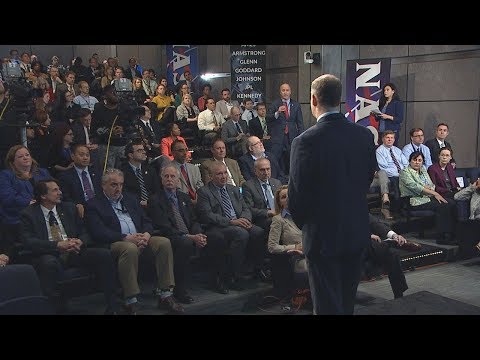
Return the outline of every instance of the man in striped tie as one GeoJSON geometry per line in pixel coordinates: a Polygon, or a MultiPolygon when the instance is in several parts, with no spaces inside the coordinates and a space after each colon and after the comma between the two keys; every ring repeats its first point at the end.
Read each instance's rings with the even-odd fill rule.
{"type": "Polygon", "coordinates": [[[206,185],[198,190],[197,210],[201,223],[206,225],[206,234],[208,238],[207,253],[210,257],[211,271],[215,289],[220,293],[228,293],[228,288],[238,290],[243,289],[239,281],[242,265],[244,261],[247,245],[250,241],[249,249],[259,249],[258,243],[263,241],[264,230],[251,222],[252,215],[242,196],[238,187],[227,184],[228,173],[225,165],[221,162],[215,161],[209,168],[211,181],[206,185]],[[208,249],[220,250],[224,257],[214,256],[208,249]],[[231,258],[228,267],[227,256],[228,252],[231,258]]]}
{"type": "Polygon", "coordinates": [[[136,195],[142,207],[146,208],[148,204],[148,200],[149,196],[160,189],[160,183],[155,171],[146,161],[147,157],[145,149],[143,144],[138,142],[131,142],[126,145],[125,150],[125,155],[129,161],[121,167],[122,172],[125,174],[124,185],[126,191],[136,195]]]}

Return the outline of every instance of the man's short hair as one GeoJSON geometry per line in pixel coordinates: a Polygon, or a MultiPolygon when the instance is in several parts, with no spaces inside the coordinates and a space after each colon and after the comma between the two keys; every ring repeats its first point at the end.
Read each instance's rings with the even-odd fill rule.
{"type": "Polygon", "coordinates": [[[124,177],[124,173],[120,170],[116,168],[108,168],[102,176],[101,181],[102,185],[106,184],[109,180],[112,174],[113,175],[117,175],[123,177],[124,177]]]}
{"type": "Polygon", "coordinates": [[[329,74],[325,74],[317,78],[312,82],[311,89],[312,92],[318,100],[319,104],[323,105],[327,107],[336,107],[340,105],[341,99],[342,86],[341,82],[338,78],[333,75],[329,74]]]}
{"type": "Polygon", "coordinates": [[[48,194],[48,188],[47,184],[51,182],[53,182],[57,184],[57,186],[60,186],[59,181],[53,178],[49,178],[51,179],[40,180],[35,183],[34,188],[34,197],[39,204],[42,201],[41,196],[48,194]]]}
{"type": "Polygon", "coordinates": [[[395,132],[391,130],[387,130],[385,131],[384,131],[382,135],[382,139],[387,135],[394,135],[395,137],[395,132]]]}
{"type": "Polygon", "coordinates": [[[447,131],[449,128],[447,124],[442,122],[443,123],[439,123],[437,126],[437,130],[440,126],[444,126],[447,127],[447,131]]]}

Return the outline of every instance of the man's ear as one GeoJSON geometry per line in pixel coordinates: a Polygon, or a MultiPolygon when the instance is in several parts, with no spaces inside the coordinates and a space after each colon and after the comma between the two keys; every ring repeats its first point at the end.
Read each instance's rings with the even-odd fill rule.
{"type": "Polygon", "coordinates": [[[315,95],[313,93],[311,96],[311,102],[314,107],[317,107],[317,99],[315,95]]]}

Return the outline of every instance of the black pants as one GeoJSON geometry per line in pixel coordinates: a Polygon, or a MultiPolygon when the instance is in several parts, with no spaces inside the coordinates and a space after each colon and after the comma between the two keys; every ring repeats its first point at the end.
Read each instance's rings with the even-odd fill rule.
{"type": "Polygon", "coordinates": [[[110,250],[101,248],[85,248],[80,251],[79,254],[69,253],[65,261],[57,255],[49,254],[42,255],[34,259],[34,266],[37,272],[41,285],[44,294],[54,302],[61,296],[58,287],[58,282],[62,279],[65,269],[73,267],[80,267],[85,268],[91,273],[95,275],[104,293],[107,308],[111,309],[115,308],[116,268],[110,250]]]}
{"type": "Polygon", "coordinates": [[[476,246],[480,241],[480,220],[468,220],[457,223],[457,239],[459,246],[459,257],[463,259],[472,258],[470,257],[478,256],[479,252],[477,251],[476,246]]]}
{"type": "Polygon", "coordinates": [[[307,256],[309,280],[314,312],[317,315],[353,315],[356,294],[361,275],[366,249],[363,249],[336,256],[325,256],[321,254],[316,254],[315,257],[307,256]]]}
{"type": "Polygon", "coordinates": [[[180,292],[184,292],[186,288],[186,281],[189,258],[193,255],[195,247],[193,241],[185,238],[178,237],[174,239],[170,239],[173,252],[174,256],[174,269],[175,287],[175,291],[180,292]]]}
{"type": "Polygon", "coordinates": [[[456,204],[454,200],[447,198],[447,203],[442,203],[438,202],[434,197],[429,202],[421,205],[413,206],[409,206],[413,210],[433,210],[435,213],[435,223],[436,231],[441,234],[448,233],[453,233],[457,210],[456,209],[456,204]]]}
{"type": "Polygon", "coordinates": [[[391,287],[395,298],[401,297],[408,288],[404,274],[402,269],[399,255],[393,252],[387,244],[383,242],[378,242],[374,240],[371,240],[371,245],[369,246],[366,258],[366,262],[372,263],[372,265],[381,267],[388,275],[391,287]]]}

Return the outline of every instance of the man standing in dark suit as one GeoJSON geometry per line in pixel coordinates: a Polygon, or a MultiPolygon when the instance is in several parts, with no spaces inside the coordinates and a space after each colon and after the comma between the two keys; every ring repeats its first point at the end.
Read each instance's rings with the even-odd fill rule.
{"type": "Polygon", "coordinates": [[[257,136],[252,136],[247,139],[247,145],[249,152],[237,160],[243,177],[247,180],[255,178],[255,174],[254,163],[256,159],[264,157],[269,159],[270,161],[271,176],[276,179],[280,181],[282,184],[286,184],[288,182],[288,178],[283,172],[280,168],[277,160],[274,155],[266,151],[265,150],[264,145],[257,136]]]}
{"type": "Polygon", "coordinates": [[[184,313],[184,308],[173,299],[173,289],[175,284],[173,270],[173,253],[169,239],[159,236],[152,236],[153,227],[149,218],[145,216],[137,200],[127,193],[122,193],[124,181],[123,173],[117,169],[111,168],[106,171],[102,178],[102,186],[103,192],[87,203],[85,216],[88,229],[94,241],[110,248],[114,258],[117,262],[119,278],[125,301],[124,307],[127,314],[136,315],[138,308],[138,301],[137,296],[140,292],[138,281],[138,263],[140,254],[147,248],[154,252],[157,279],[157,287],[154,292],[158,297],[158,307],[177,313],[184,313]]]}
{"type": "Polygon", "coordinates": [[[376,167],[375,151],[372,133],[366,128],[349,121],[337,110],[340,104],[342,84],[334,75],[327,74],[319,77],[311,83],[311,110],[318,122],[293,141],[292,147],[288,202],[289,209],[295,223],[304,232],[303,249],[307,259],[310,286],[313,303],[314,314],[353,314],[355,297],[360,277],[365,251],[369,244],[370,235],[366,194],[373,179],[376,167]]]}
{"type": "Polygon", "coordinates": [[[224,294],[228,292],[227,285],[232,289],[239,290],[243,289],[239,282],[239,277],[245,256],[245,250],[249,244],[253,257],[252,261],[258,273],[260,272],[266,247],[263,240],[264,230],[253,224],[251,213],[237,187],[227,183],[228,173],[225,165],[221,162],[215,160],[209,168],[211,180],[208,184],[198,190],[198,196],[197,209],[201,223],[206,225],[207,229],[208,243],[206,250],[211,260],[210,263],[215,287],[218,292],[224,294]],[[226,251],[230,252],[231,266],[227,266],[226,251]]]}
{"type": "Polygon", "coordinates": [[[129,142],[125,148],[125,156],[128,160],[128,163],[122,165],[121,169],[124,174],[124,181],[125,191],[126,191],[136,196],[140,204],[143,208],[147,208],[149,196],[160,189],[159,181],[154,169],[146,161],[147,158],[145,149],[143,143],[135,143],[129,142]]]}
{"type": "Polygon", "coordinates": [[[65,307],[64,300],[58,290],[57,285],[65,269],[72,267],[84,267],[96,275],[104,292],[107,308],[105,314],[112,314],[117,311],[115,297],[115,268],[111,254],[108,249],[96,248],[85,248],[90,239],[74,205],[70,203],[61,201],[62,193],[56,180],[41,180],[35,184],[34,190],[36,203],[23,210],[21,214],[21,236],[25,249],[32,251],[35,258],[33,262],[41,283],[44,294],[49,297],[58,312],[62,312],[65,307]]]}
{"type": "Polygon", "coordinates": [[[275,215],[275,208],[274,199],[276,190],[282,185],[280,181],[271,177],[271,167],[269,159],[265,158],[260,158],[255,161],[255,176],[246,182],[243,186],[243,195],[246,203],[252,213],[252,222],[265,230],[266,236],[267,239],[271,222],[271,218],[275,215]]]}
{"type": "Polygon", "coordinates": [[[72,158],[74,162],[74,167],[62,172],[59,178],[60,185],[63,195],[63,200],[71,202],[75,204],[81,218],[83,218],[84,212],[84,207],[87,201],[95,197],[95,195],[103,192],[101,185],[101,170],[90,165],[90,153],[87,145],[77,144],[72,147],[72,158]]]}
{"type": "Polygon", "coordinates": [[[299,103],[291,99],[291,89],[289,84],[285,83],[280,86],[280,98],[273,101],[269,111],[269,116],[273,117],[270,128],[271,132],[272,152],[278,160],[281,168],[287,175],[289,172],[289,168],[290,150],[293,139],[303,132],[304,128],[302,111],[299,103]]]}
{"type": "Polygon", "coordinates": [[[188,304],[193,302],[193,298],[189,296],[186,290],[186,270],[189,258],[193,254],[195,246],[202,249],[207,243],[207,236],[203,234],[200,225],[197,221],[192,201],[188,195],[177,189],[181,174],[175,164],[169,164],[162,168],[160,177],[162,182],[163,188],[152,196],[149,203],[149,212],[152,218],[153,228],[169,238],[171,242],[174,255],[174,270],[176,286],[175,285],[174,295],[180,302],[188,304]]]}
{"type": "Polygon", "coordinates": [[[389,226],[370,214],[369,215],[369,219],[371,244],[368,249],[367,258],[367,262],[381,266],[388,275],[391,287],[395,298],[403,297],[403,292],[407,290],[408,286],[402,269],[399,255],[395,253],[391,250],[390,246],[402,246],[408,243],[403,236],[397,234],[392,230],[390,230],[389,226]],[[390,239],[389,243],[390,245],[387,244],[386,239],[390,239]]]}
{"type": "MultiPolygon", "coordinates": [[[[450,143],[446,141],[446,137],[447,137],[449,133],[449,129],[447,123],[439,123],[437,126],[436,137],[432,139],[426,140],[425,144],[430,150],[431,159],[433,164],[438,163],[439,161],[439,154],[441,149],[445,147],[449,148],[453,150],[450,143]]],[[[455,159],[451,158],[450,163],[455,163],[455,159]]]]}

